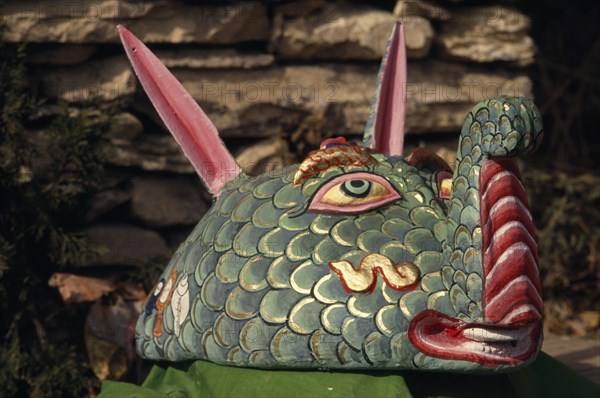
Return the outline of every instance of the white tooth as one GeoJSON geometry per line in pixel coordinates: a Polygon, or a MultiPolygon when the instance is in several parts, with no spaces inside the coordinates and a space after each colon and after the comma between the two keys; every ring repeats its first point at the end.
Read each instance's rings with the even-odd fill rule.
{"type": "Polygon", "coordinates": [[[519,339],[519,330],[493,331],[481,328],[469,328],[464,331],[465,337],[471,340],[485,342],[513,341],[519,339]]]}

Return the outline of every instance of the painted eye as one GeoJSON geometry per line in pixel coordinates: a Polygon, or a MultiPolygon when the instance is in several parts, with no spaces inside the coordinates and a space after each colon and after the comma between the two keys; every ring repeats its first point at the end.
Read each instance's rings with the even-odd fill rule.
{"type": "Polygon", "coordinates": [[[400,198],[400,194],[396,191],[388,181],[382,177],[374,174],[363,172],[353,173],[340,176],[333,179],[328,182],[319,189],[311,200],[308,210],[313,211],[327,213],[359,213],[373,209],[384,205],[400,198]]]}
{"type": "Polygon", "coordinates": [[[364,198],[368,196],[372,188],[372,184],[369,180],[356,179],[352,179],[341,184],[340,189],[344,194],[350,197],[357,198],[364,198]]]}

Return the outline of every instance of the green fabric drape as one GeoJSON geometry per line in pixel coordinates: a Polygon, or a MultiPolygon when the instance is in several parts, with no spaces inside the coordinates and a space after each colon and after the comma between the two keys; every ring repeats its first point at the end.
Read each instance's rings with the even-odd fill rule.
{"type": "Polygon", "coordinates": [[[533,364],[521,370],[509,374],[487,375],[473,375],[408,371],[368,372],[347,372],[264,370],[222,366],[204,361],[198,361],[175,364],[156,364],[141,387],[125,383],[108,381],[104,382],[99,398],[128,397],[150,398],[217,397],[284,397],[288,398],[315,397],[337,398],[346,397],[483,397],[487,398],[532,397],[585,397],[600,398],[600,387],[542,352],[533,364]]]}

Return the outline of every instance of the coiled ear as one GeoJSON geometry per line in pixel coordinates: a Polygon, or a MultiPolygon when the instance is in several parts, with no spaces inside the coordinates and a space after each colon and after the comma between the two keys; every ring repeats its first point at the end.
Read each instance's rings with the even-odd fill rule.
{"type": "Polygon", "coordinates": [[[161,118],[182,149],[209,190],[215,197],[219,196],[225,184],[240,175],[241,170],[219,137],[218,131],[193,98],[152,52],[136,37],[123,26],[117,26],[125,50],[134,70],[147,94],[161,118]]]}
{"type": "Polygon", "coordinates": [[[370,147],[378,152],[392,156],[401,156],[403,152],[406,96],[406,84],[407,76],[405,39],[403,25],[398,21],[391,34],[380,68],[377,80],[375,93],[372,102],[370,114],[363,137],[363,144],[370,147]]]}
{"type": "Polygon", "coordinates": [[[469,155],[473,162],[490,157],[500,157],[527,156],[535,152],[541,143],[543,136],[543,126],[541,112],[530,98],[499,96],[476,104],[468,114],[462,128],[457,155],[457,162],[469,155]],[[473,148],[477,148],[478,158],[473,155],[473,148]]]}

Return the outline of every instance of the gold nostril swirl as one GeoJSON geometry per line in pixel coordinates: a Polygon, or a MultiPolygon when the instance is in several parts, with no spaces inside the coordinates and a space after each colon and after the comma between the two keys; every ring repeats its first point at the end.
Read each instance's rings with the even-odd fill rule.
{"type": "Polygon", "coordinates": [[[420,270],[414,263],[407,261],[396,264],[386,256],[376,253],[371,253],[363,258],[357,270],[351,265],[353,264],[346,260],[331,262],[328,265],[338,276],[342,284],[347,292],[358,292],[373,291],[377,284],[377,273],[383,277],[385,283],[391,288],[399,291],[412,289],[416,286],[420,279],[420,270]]]}

